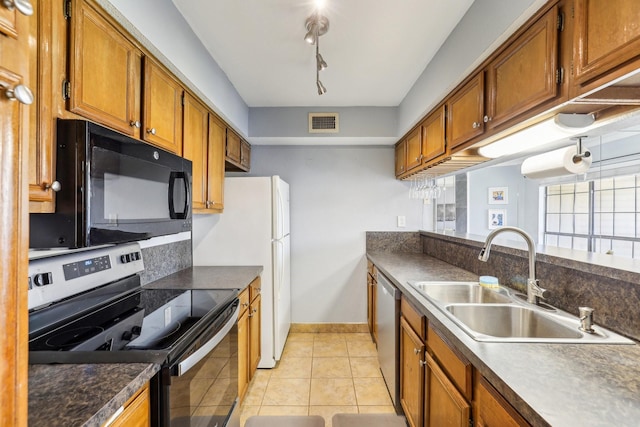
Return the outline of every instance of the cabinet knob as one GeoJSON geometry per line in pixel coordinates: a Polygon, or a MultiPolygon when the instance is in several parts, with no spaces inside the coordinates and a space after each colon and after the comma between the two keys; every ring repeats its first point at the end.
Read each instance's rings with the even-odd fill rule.
{"type": "Polygon", "coordinates": [[[420,363],[420,367],[424,367],[427,363],[426,361],[420,360],[419,363],[420,363]]]}
{"type": "Polygon", "coordinates": [[[481,123],[479,122],[473,122],[472,126],[475,130],[476,129],[481,127],[481,123]]]}
{"type": "Polygon", "coordinates": [[[156,135],[156,129],[154,128],[148,128],[146,132],[152,135],[156,135]]]}
{"type": "Polygon", "coordinates": [[[492,117],[490,117],[486,115],[485,115],[483,119],[485,123],[486,123],[492,120],[492,117]]]}
{"type": "Polygon", "coordinates": [[[141,126],[141,122],[137,120],[133,120],[129,122],[131,127],[140,128],[141,126]]]}
{"type": "Polygon", "coordinates": [[[420,350],[416,348],[414,348],[414,354],[416,354],[416,355],[420,353],[420,350]]]}
{"type": "Polygon", "coordinates": [[[26,16],[32,16],[34,11],[33,7],[29,0],[2,0],[3,5],[9,10],[17,9],[21,13],[26,16]]]}
{"type": "Polygon", "coordinates": [[[57,192],[61,190],[61,185],[59,181],[55,181],[51,183],[44,183],[44,189],[47,190],[51,189],[52,191],[57,192]]]}
{"type": "Polygon", "coordinates": [[[5,94],[9,100],[17,100],[21,103],[27,105],[31,105],[34,99],[32,93],[28,87],[20,84],[21,85],[17,85],[12,89],[6,89],[5,94]]]}
{"type": "Polygon", "coordinates": [[[243,307],[248,307],[249,305],[249,303],[245,302],[243,303],[242,304],[243,307]]]}

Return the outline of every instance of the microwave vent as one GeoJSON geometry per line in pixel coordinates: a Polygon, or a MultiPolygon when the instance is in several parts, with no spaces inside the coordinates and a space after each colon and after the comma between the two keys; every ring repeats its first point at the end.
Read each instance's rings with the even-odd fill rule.
{"type": "Polygon", "coordinates": [[[309,113],[309,133],[339,133],[339,113],[309,113]]]}

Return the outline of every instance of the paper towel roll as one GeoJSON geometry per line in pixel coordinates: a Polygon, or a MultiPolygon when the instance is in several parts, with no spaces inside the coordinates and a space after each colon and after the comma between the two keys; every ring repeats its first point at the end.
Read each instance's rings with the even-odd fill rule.
{"type": "Polygon", "coordinates": [[[592,157],[583,157],[574,162],[574,156],[577,154],[575,145],[563,148],[528,158],[522,163],[521,172],[525,177],[533,179],[541,179],[572,174],[581,174],[587,172],[592,163],[592,157]]]}

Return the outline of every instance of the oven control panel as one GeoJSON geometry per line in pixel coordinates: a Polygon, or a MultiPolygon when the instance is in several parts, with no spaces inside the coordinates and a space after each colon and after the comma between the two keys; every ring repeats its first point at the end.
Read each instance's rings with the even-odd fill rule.
{"type": "Polygon", "coordinates": [[[111,267],[110,260],[108,255],[101,256],[65,264],[62,266],[65,280],[69,280],[98,272],[112,268],[111,267]]]}
{"type": "Polygon", "coordinates": [[[55,252],[34,257],[29,259],[28,296],[28,310],[33,310],[120,279],[144,270],[141,250],[138,243],[128,243],[120,245],[55,252]]]}

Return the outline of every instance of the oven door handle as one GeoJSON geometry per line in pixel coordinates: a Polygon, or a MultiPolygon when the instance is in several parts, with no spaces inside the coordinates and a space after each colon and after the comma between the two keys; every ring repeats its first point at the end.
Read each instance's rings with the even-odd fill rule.
{"type": "Polygon", "coordinates": [[[178,364],[178,376],[182,376],[198,363],[221,342],[237,322],[240,309],[239,305],[229,320],[221,329],[219,332],[196,351],[188,357],[178,364]]]}

